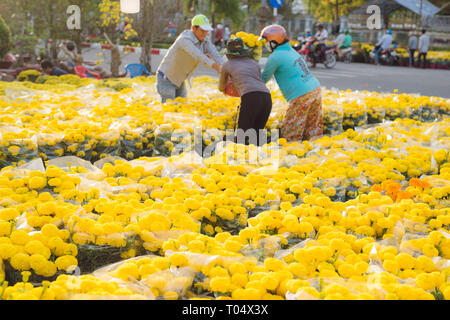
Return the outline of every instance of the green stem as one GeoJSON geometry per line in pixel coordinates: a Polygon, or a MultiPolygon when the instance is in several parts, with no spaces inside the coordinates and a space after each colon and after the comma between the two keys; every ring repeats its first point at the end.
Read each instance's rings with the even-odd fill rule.
{"type": "Polygon", "coordinates": [[[8,282],[7,281],[3,281],[2,284],[2,290],[0,296],[0,300],[3,300],[3,296],[5,291],[8,286],[8,282]]]}
{"type": "Polygon", "coordinates": [[[48,287],[46,286],[44,286],[40,296],[39,299],[40,300],[41,300],[45,293],[48,287]]]}

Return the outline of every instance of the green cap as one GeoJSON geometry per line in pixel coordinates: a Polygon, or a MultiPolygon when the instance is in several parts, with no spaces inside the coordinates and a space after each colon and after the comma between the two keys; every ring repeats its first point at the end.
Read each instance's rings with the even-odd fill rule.
{"type": "Polygon", "coordinates": [[[205,15],[202,14],[196,15],[192,20],[191,26],[198,26],[202,29],[206,31],[213,31],[213,28],[212,28],[208,19],[205,15]]]}
{"type": "Polygon", "coordinates": [[[227,41],[227,49],[226,54],[230,55],[239,56],[247,56],[249,51],[250,50],[246,49],[243,41],[242,38],[238,37],[234,37],[227,41]]]}

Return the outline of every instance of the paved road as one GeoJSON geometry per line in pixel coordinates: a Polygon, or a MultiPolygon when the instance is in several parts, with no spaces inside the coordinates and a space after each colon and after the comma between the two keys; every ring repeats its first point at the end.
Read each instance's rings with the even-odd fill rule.
{"type": "Polygon", "coordinates": [[[450,70],[423,69],[400,67],[378,66],[368,64],[358,63],[344,64],[346,63],[338,63],[335,68],[328,70],[320,65],[311,71],[318,78],[322,86],[329,88],[334,87],[340,89],[365,90],[381,92],[392,92],[395,88],[401,93],[416,93],[428,96],[437,96],[450,98],[450,70]]]}
{"type": "MultiPolygon", "coordinates": [[[[399,67],[378,66],[360,63],[356,63],[346,64],[338,62],[334,69],[327,69],[321,64],[311,71],[319,80],[322,86],[329,88],[376,91],[379,92],[392,92],[395,88],[401,93],[417,93],[423,95],[450,98],[450,70],[423,69],[399,67]]],[[[87,60],[95,60],[104,59],[105,61],[100,66],[109,71],[110,54],[109,50],[104,50],[102,59],[96,55],[101,51],[93,48],[82,51],[87,60]]],[[[129,63],[138,62],[140,52],[126,54],[122,59],[122,72],[125,65],[129,63]]],[[[217,73],[213,70],[200,66],[193,75],[209,75],[217,78],[217,73]]],[[[163,57],[162,55],[152,55],[152,70],[156,70],[163,57]]],[[[264,65],[266,59],[262,59],[260,64],[264,65]]]]}

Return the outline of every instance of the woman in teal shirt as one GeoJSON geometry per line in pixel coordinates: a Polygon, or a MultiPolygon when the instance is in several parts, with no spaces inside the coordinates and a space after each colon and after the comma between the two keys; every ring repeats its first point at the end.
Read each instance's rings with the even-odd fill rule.
{"type": "Polygon", "coordinates": [[[345,30],[345,34],[344,43],[341,47],[342,48],[346,48],[350,47],[352,42],[352,38],[350,34],[350,31],[349,30],[345,30]]]}
{"type": "Polygon", "coordinates": [[[263,29],[261,33],[261,38],[265,39],[268,49],[271,53],[262,74],[262,79],[266,83],[274,76],[284,97],[289,104],[281,130],[281,136],[290,141],[310,140],[311,138],[321,136],[323,132],[322,113],[321,92],[320,83],[311,73],[304,60],[291,46],[287,38],[285,29],[281,26],[277,25],[272,25],[263,29]]]}

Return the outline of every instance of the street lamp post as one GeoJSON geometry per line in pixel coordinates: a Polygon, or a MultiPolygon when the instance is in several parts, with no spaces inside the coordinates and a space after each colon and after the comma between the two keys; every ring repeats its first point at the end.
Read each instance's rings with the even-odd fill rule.
{"type": "Polygon", "coordinates": [[[422,29],[423,20],[422,16],[423,0],[421,0],[420,3],[420,26],[422,29]]]}
{"type": "Polygon", "coordinates": [[[273,23],[276,24],[278,23],[278,8],[280,8],[283,4],[283,0],[269,0],[270,5],[273,7],[273,23]]]}

